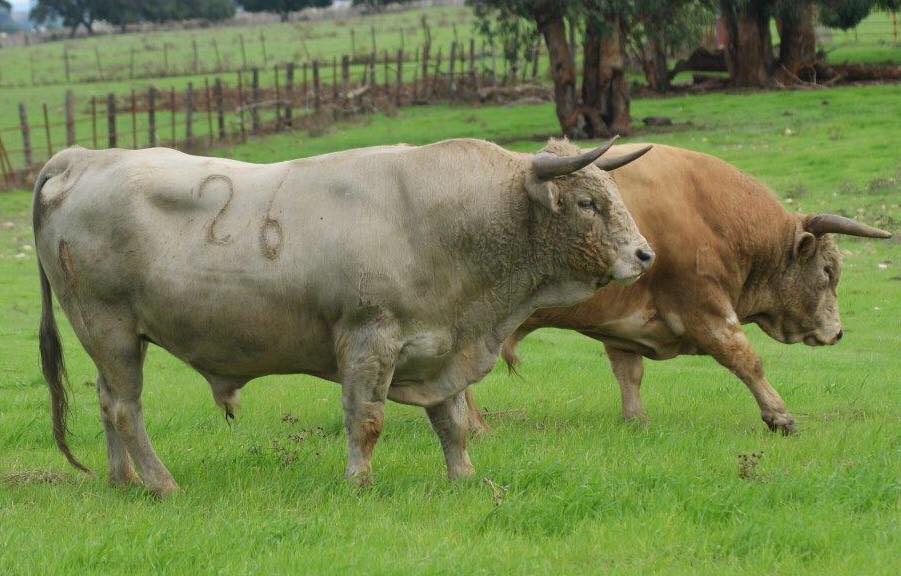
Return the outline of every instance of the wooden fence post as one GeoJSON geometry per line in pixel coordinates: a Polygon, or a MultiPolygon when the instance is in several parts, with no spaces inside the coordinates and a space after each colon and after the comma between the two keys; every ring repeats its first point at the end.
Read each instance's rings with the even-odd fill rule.
{"type": "Polygon", "coordinates": [[[19,103],[18,107],[23,146],[23,151],[26,169],[31,170],[33,163],[30,130],[28,123],[26,107],[24,103],[19,103]]]}
{"type": "Polygon", "coordinates": [[[247,70],[247,61],[245,43],[243,34],[239,34],[240,46],[241,50],[242,62],[242,70],[247,70]]]}
{"type": "Polygon", "coordinates": [[[108,138],[108,147],[113,148],[117,147],[116,111],[116,101],[115,94],[109,93],[107,97],[107,116],[108,138]]]}
{"type": "Polygon", "coordinates": [[[389,65],[389,58],[387,50],[383,50],[383,58],[384,76],[383,81],[384,89],[387,96],[389,89],[390,84],[389,65]]]}
{"type": "Polygon", "coordinates": [[[350,57],[347,55],[342,55],[341,60],[341,79],[342,91],[346,93],[348,89],[349,84],[350,70],[350,57]]]}
{"type": "Polygon", "coordinates": [[[198,48],[197,44],[196,37],[192,37],[193,60],[192,65],[192,69],[195,74],[198,72],[199,66],[199,59],[198,48]]]}
{"type": "Polygon", "coordinates": [[[53,154],[53,150],[51,140],[50,126],[49,119],[48,111],[46,103],[42,103],[45,132],[46,141],[48,156],[48,160],[53,154]]]}
{"type": "Polygon", "coordinates": [[[338,97],[337,69],[337,58],[333,56],[332,61],[332,91],[333,101],[337,103],[338,97]]]}
{"type": "Polygon", "coordinates": [[[318,115],[321,107],[320,88],[319,60],[314,60],[312,65],[313,69],[313,81],[314,103],[314,112],[318,115]]]}
{"type": "Polygon", "coordinates": [[[131,89],[131,116],[132,138],[132,149],[138,149],[137,138],[137,120],[136,111],[137,103],[135,89],[131,89]]]}
{"type": "Polygon", "coordinates": [[[308,65],[305,60],[302,67],[302,101],[305,113],[308,109],[308,65]]]}
{"type": "Polygon", "coordinates": [[[427,42],[423,45],[422,49],[421,70],[420,77],[422,80],[423,88],[427,87],[428,83],[428,68],[430,57],[430,44],[431,43],[427,42]]]}
{"type": "Polygon", "coordinates": [[[212,44],[214,49],[216,60],[216,72],[222,72],[222,66],[221,57],[218,45],[217,39],[213,37],[212,44]]]}
{"type": "Polygon", "coordinates": [[[451,43],[449,62],[449,94],[452,98],[455,95],[456,89],[455,77],[454,77],[457,49],[457,42],[455,41],[451,43]]]}
{"type": "Polygon", "coordinates": [[[148,138],[150,147],[156,147],[158,143],[156,125],[156,88],[151,86],[148,90],[147,100],[148,104],[148,138]]]}
{"type": "Polygon", "coordinates": [[[164,41],[163,45],[164,57],[164,61],[163,76],[168,75],[169,68],[168,51],[168,42],[164,41]]]}
{"type": "Polygon", "coordinates": [[[262,51],[263,59],[263,67],[268,63],[268,57],[266,48],[265,35],[264,28],[260,28],[260,39],[262,51]]]}
{"type": "Polygon", "coordinates": [[[192,82],[188,82],[186,90],[185,115],[185,143],[187,148],[191,148],[194,144],[193,127],[193,115],[194,103],[193,84],[192,82]]]}
{"type": "Polygon", "coordinates": [[[91,100],[91,106],[92,128],[92,147],[97,150],[97,114],[96,97],[92,95],[91,100]]]}
{"type": "Polygon", "coordinates": [[[275,99],[276,127],[276,131],[282,131],[282,121],[281,106],[282,108],[280,85],[278,67],[277,63],[274,67],[274,77],[275,99]]]}
{"type": "Polygon", "coordinates": [[[210,87],[209,80],[206,76],[204,79],[205,89],[205,102],[208,125],[208,143],[212,145],[214,137],[212,114],[211,90],[210,87]]]}
{"type": "Polygon", "coordinates": [[[469,50],[469,70],[468,70],[470,77],[475,78],[475,39],[470,37],[469,50]]]}
{"type": "Polygon", "coordinates": [[[177,147],[176,118],[177,114],[176,103],[176,97],[175,88],[171,86],[170,90],[171,128],[172,147],[174,148],[177,147]]]}
{"type": "Polygon", "coordinates": [[[260,131],[260,115],[258,105],[260,101],[259,74],[259,69],[255,67],[252,70],[251,100],[252,98],[251,109],[251,116],[252,130],[255,134],[260,131]]]}
{"type": "Polygon", "coordinates": [[[429,92],[429,96],[434,96],[439,84],[440,69],[442,58],[442,51],[440,47],[439,47],[434,68],[432,79],[431,89],[429,92]]]}
{"type": "Polygon", "coordinates": [[[238,87],[239,99],[238,106],[240,125],[241,142],[246,142],[245,113],[245,102],[243,86],[243,71],[238,71],[238,87]]]}
{"type": "Polygon", "coordinates": [[[403,69],[404,57],[403,50],[402,48],[397,51],[396,61],[395,94],[395,105],[400,106],[401,102],[403,82],[403,69]]]}
{"type": "Polygon", "coordinates": [[[98,74],[99,78],[103,81],[105,79],[100,56],[99,48],[95,45],[94,49],[98,74]]]}
{"type": "Polygon", "coordinates": [[[285,106],[284,115],[285,121],[288,126],[293,126],[293,115],[294,93],[294,72],[295,66],[293,62],[289,62],[286,66],[285,77],[285,94],[285,106]]]}
{"type": "Polygon", "coordinates": [[[63,54],[65,75],[66,83],[70,83],[70,70],[69,53],[68,46],[64,45],[63,54]]]}
{"type": "Polygon", "coordinates": [[[71,146],[76,143],[75,126],[75,114],[74,93],[71,89],[67,90],[65,95],[66,137],[66,145],[71,146]]]}
{"type": "Polygon", "coordinates": [[[221,79],[217,77],[215,80],[214,91],[216,104],[219,140],[225,140],[226,136],[225,129],[224,106],[223,97],[223,87],[221,79]]]}

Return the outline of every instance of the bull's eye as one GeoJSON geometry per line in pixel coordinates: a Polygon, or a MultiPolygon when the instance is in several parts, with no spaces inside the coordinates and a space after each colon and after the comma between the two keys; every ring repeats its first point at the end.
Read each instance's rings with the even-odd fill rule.
{"type": "Polygon", "coordinates": [[[834,274],[833,270],[830,266],[826,266],[824,269],[824,273],[825,273],[830,284],[834,282],[834,274]]]}
{"type": "Polygon", "coordinates": [[[596,212],[596,208],[593,200],[585,198],[578,200],[577,204],[579,208],[588,211],[596,212]]]}

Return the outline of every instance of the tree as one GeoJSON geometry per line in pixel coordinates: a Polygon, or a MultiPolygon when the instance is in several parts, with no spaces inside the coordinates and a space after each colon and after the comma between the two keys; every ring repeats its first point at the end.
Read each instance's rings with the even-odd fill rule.
{"type": "MultiPolygon", "coordinates": [[[[531,22],[545,42],[550,60],[550,72],[554,87],[555,110],[563,135],[574,139],[604,136],[614,131],[625,133],[629,127],[629,106],[628,83],[625,77],[625,37],[631,17],[628,0],[583,0],[576,2],[561,0],[470,0],[480,21],[495,20],[502,22],[521,18],[531,22]],[[581,91],[577,90],[578,75],[575,64],[575,31],[579,26],[585,29],[582,46],[583,58],[581,91]]],[[[500,29],[517,29],[510,25],[500,29]]]]}
{"type": "Polygon", "coordinates": [[[874,0],[820,0],[819,3],[821,7],[820,14],[820,19],[823,24],[828,27],[846,30],[856,27],[870,12],[874,6],[874,0]]]}
{"type": "Polygon", "coordinates": [[[4,10],[8,12],[12,11],[11,10],[11,4],[6,0],[0,0],[0,10],[4,10]]]}
{"type": "Polygon", "coordinates": [[[775,0],[720,0],[721,15],[726,26],[728,38],[725,50],[726,61],[731,82],[738,86],[763,86],[769,84],[773,67],[773,53],[770,29],[770,21],[775,0]]]}
{"type": "Polygon", "coordinates": [[[816,45],[816,36],[814,26],[814,19],[815,5],[813,0],[781,0],[776,9],[777,28],[780,36],[779,59],[779,67],[781,72],[791,77],[797,78],[805,75],[805,71],[813,70],[817,62],[816,45]]]}
{"type": "Polygon", "coordinates": [[[716,0],[635,0],[632,23],[628,40],[635,59],[641,62],[648,86],[654,91],[664,92],[669,89],[672,74],[669,69],[666,55],[685,48],[692,49],[699,45],[701,39],[714,18],[713,9],[716,0]]]}
{"type": "Polygon", "coordinates": [[[79,27],[83,25],[89,34],[93,34],[93,27],[98,9],[102,10],[102,5],[107,0],[38,0],[37,4],[30,10],[29,19],[35,23],[42,24],[55,19],[60,19],[65,27],[70,28],[70,35],[74,37],[79,27]]]}
{"type": "Polygon", "coordinates": [[[269,12],[278,14],[282,22],[288,22],[290,13],[312,7],[326,7],[332,5],[332,0],[237,0],[240,5],[248,12],[269,12]]]}

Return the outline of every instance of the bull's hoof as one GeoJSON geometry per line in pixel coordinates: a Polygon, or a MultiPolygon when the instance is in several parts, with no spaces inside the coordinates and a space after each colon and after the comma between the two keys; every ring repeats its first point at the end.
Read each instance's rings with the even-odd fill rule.
{"type": "Polygon", "coordinates": [[[472,477],[475,472],[473,465],[468,461],[463,464],[456,465],[448,469],[448,479],[452,481],[463,480],[472,477]]]}
{"type": "Polygon", "coordinates": [[[639,424],[644,425],[649,422],[649,418],[643,410],[628,411],[624,410],[623,413],[623,418],[625,422],[633,424],[639,424]]]}
{"type": "Polygon", "coordinates": [[[346,474],[346,479],[351,486],[358,488],[366,488],[372,486],[373,482],[373,479],[371,471],[357,471],[353,472],[349,471],[346,474]]]}
{"type": "Polygon", "coordinates": [[[160,499],[166,499],[179,491],[180,489],[173,479],[162,483],[157,486],[148,488],[153,495],[160,499]]]}
{"type": "Polygon", "coordinates": [[[794,418],[789,413],[762,413],[762,418],[772,432],[780,432],[784,435],[788,435],[793,434],[796,430],[794,418]]]}
{"type": "Polygon", "coordinates": [[[140,485],[141,481],[133,470],[130,466],[122,470],[115,471],[111,470],[109,474],[108,483],[112,486],[118,488],[123,488],[135,485],[140,485]]]}

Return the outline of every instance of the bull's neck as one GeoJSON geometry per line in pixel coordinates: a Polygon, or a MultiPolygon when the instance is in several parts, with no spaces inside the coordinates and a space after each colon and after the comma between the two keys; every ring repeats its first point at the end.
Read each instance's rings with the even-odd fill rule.
{"type": "Polygon", "coordinates": [[[782,218],[772,218],[759,229],[753,230],[747,241],[742,243],[744,254],[742,260],[748,263],[743,273],[745,279],[737,298],[735,309],[739,318],[744,321],[754,316],[769,313],[776,307],[778,300],[778,279],[786,265],[785,259],[790,255],[797,231],[796,219],[782,209],[782,218]]]}

